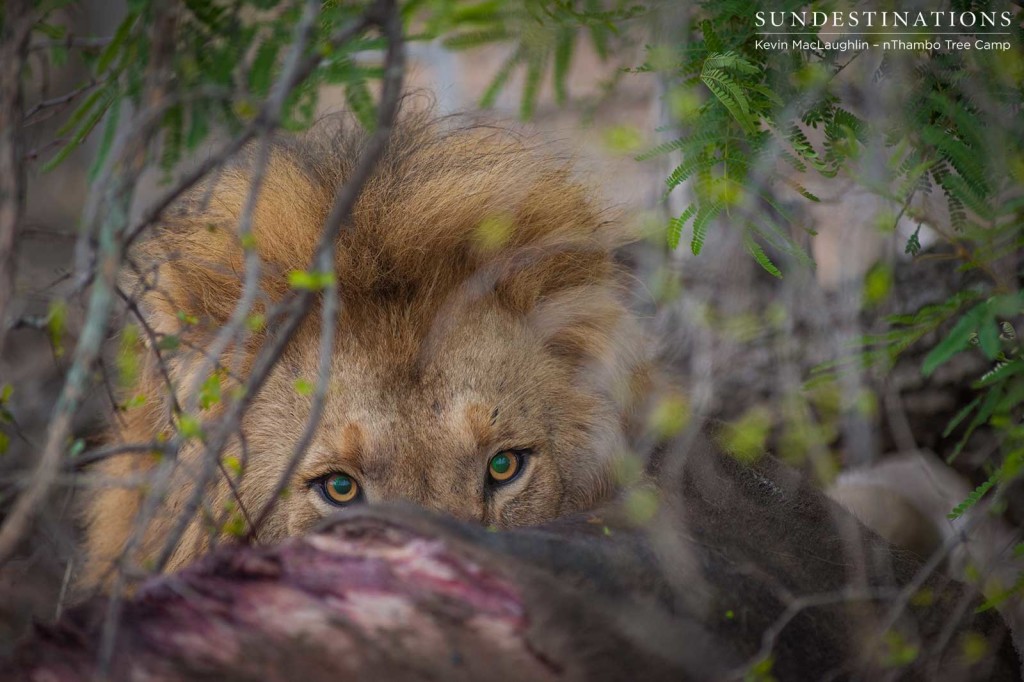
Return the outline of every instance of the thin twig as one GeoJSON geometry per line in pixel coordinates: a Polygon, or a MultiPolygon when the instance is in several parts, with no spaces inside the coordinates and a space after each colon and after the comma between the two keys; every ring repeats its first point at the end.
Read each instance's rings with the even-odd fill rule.
{"type": "Polygon", "coordinates": [[[32,43],[29,51],[38,51],[60,47],[69,48],[79,48],[84,50],[104,48],[111,42],[112,37],[76,37],[69,33],[65,38],[39,41],[32,43]]]}
{"type": "Polygon", "coordinates": [[[68,589],[73,572],[74,558],[68,558],[55,609],[54,620],[58,621],[61,617],[68,589]]]}
{"type": "Polygon", "coordinates": [[[23,126],[30,126],[48,119],[77,98],[96,87],[103,84],[106,80],[99,80],[91,79],[89,82],[61,96],[39,102],[23,115],[23,126]],[[47,117],[40,117],[35,120],[30,120],[39,112],[48,109],[52,110],[47,117]]]}
{"type": "Polygon", "coordinates": [[[757,653],[742,666],[726,677],[729,679],[746,679],[752,668],[769,657],[780,635],[793,619],[806,609],[855,601],[878,601],[892,598],[897,594],[897,590],[890,588],[879,588],[867,590],[845,588],[831,593],[807,595],[793,598],[782,613],[762,635],[761,646],[757,653]]]}
{"type": "Polygon", "coordinates": [[[863,659],[870,659],[883,641],[883,636],[890,631],[902,615],[914,596],[918,594],[931,575],[935,573],[954,549],[965,542],[968,536],[984,517],[979,514],[973,516],[954,534],[947,538],[941,547],[935,551],[918,571],[912,579],[901,588],[885,616],[879,623],[878,634],[865,644],[862,653],[863,659]]]}
{"type": "Polygon", "coordinates": [[[128,443],[98,448],[84,452],[67,463],[67,468],[76,470],[83,469],[94,463],[119,455],[132,454],[153,455],[151,454],[173,455],[175,450],[169,442],[152,441],[140,443],[128,443]]]}
{"type": "Polygon", "coordinates": [[[34,161],[44,154],[54,148],[62,146],[70,141],[70,137],[64,136],[52,139],[44,145],[32,149],[26,152],[23,157],[25,161],[34,161]]]}
{"type": "Polygon", "coordinates": [[[164,382],[172,408],[176,414],[181,411],[176,395],[176,389],[172,380],[169,369],[159,347],[160,340],[158,334],[151,326],[133,298],[130,297],[118,286],[116,292],[143,329],[147,337],[151,351],[155,357],[159,372],[164,382]]]}

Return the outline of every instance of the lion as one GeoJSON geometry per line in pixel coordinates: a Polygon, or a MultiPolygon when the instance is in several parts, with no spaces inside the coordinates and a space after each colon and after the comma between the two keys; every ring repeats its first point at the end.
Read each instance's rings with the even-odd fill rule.
{"type": "MultiPolygon", "coordinates": [[[[336,244],[336,279],[340,306],[321,420],[285,491],[250,536],[263,543],[305,532],[328,515],[358,503],[404,502],[497,528],[536,524],[595,506],[613,494],[615,458],[628,450],[630,426],[646,390],[650,352],[641,325],[628,304],[624,275],[615,252],[634,237],[574,174],[571,160],[511,131],[405,114],[401,118],[336,244]]],[[[223,396],[249,365],[275,330],[270,310],[290,294],[289,273],[308,271],[334,195],[350,176],[367,137],[352,125],[274,144],[252,217],[250,241],[244,246],[237,230],[253,180],[253,151],[181,200],[153,236],[130,252],[133,273],[124,286],[137,293],[138,311],[153,335],[180,339],[180,348],[160,361],[149,351],[127,395],[143,397],[144,404],[128,409],[109,439],[112,445],[165,441],[181,426],[173,406],[187,403],[187,390],[201,382],[202,352],[233,313],[242,293],[245,247],[254,248],[261,262],[260,295],[252,313],[272,321],[223,354],[223,396]]],[[[308,419],[314,401],[307,387],[318,379],[319,307],[297,331],[244,416],[239,433],[222,451],[220,473],[165,563],[169,571],[185,565],[231,534],[217,522],[228,508],[251,517],[268,505],[308,419]]],[[[164,549],[193,492],[205,449],[201,437],[185,438],[173,461],[152,453],[126,452],[95,465],[101,484],[86,502],[84,586],[102,586],[126,550],[139,565],[150,566],[164,549]],[[158,471],[168,476],[160,487],[154,481],[158,471]],[[164,499],[147,497],[159,487],[164,499]]],[[[216,415],[224,401],[191,415],[200,423],[216,415]]]]}

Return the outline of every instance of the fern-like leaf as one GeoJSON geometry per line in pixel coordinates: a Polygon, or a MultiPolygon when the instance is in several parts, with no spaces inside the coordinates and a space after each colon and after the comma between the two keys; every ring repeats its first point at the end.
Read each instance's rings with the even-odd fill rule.
{"type": "Polygon", "coordinates": [[[997,471],[995,474],[976,488],[968,495],[966,499],[956,506],[946,517],[950,520],[955,520],[961,518],[965,513],[978,504],[985,495],[994,487],[1001,477],[1001,471],[997,471]]]}
{"type": "Polygon", "coordinates": [[[673,250],[677,248],[681,240],[682,232],[689,221],[697,212],[697,205],[694,203],[688,206],[681,215],[671,220],[668,231],[668,245],[673,250]]]}
{"type": "Polygon", "coordinates": [[[778,267],[774,264],[754,238],[748,234],[744,238],[744,244],[749,253],[751,254],[764,270],[773,276],[782,279],[782,274],[778,267]]]}
{"type": "Polygon", "coordinates": [[[701,80],[717,99],[732,115],[744,131],[751,134],[757,131],[757,125],[750,112],[749,102],[742,90],[731,76],[723,70],[715,68],[709,68],[706,63],[701,75],[701,80]]]}
{"type": "Polygon", "coordinates": [[[693,229],[693,236],[691,242],[691,252],[695,255],[699,255],[704,245],[709,224],[721,211],[725,207],[721,201],[709,204],[705,204],[700,207],[694,220],[693,229]]]}

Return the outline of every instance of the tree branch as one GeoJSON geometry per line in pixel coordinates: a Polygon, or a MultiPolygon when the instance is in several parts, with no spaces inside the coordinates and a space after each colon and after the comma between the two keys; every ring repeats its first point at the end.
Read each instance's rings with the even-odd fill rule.
{"type": "Polygon", "coordinates": [[[21,127],[24,94],[22,82],[22,71],[27,55],[30,35],[34,17],[29,0],[11,0],[5,4],[3,27],[3,34],[0,38],[0,355],[3,351],[6,328],[5,320],[15,287],[15,267],[14,244],[16,234],[24,218],[25,204],[25,172],[22,160],[24,155],[24,142],[21,127]]]}

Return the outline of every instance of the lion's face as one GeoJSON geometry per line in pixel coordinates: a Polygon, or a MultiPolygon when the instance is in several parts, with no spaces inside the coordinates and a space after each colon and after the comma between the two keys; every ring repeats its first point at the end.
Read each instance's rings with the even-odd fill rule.
{"type": "MultiPolygon", "coordinates": [[[[303,387],[318,385],[321,306],[315,306],[246,410],[244,421],[217,460],[219,476],[202,490],[202,500],[179,542],[173,533],[180,515],[195,505],[196,483],[212,461],[203,440],[186,439],[160,487],[167,491],[159,512],[147,520],[139,560],[151,559],[172,541],[171,569],[193,560],[217,536],[239,533],[238,514],[244,515],[244,531],[267,541],[304,531],[323,517],[353,504],[404,501],[497,527],[537,523],[595,505],[610,493],[612,460],[625,449],[623,427],[635,405],[647,361],[639,325],[625,304],[614,249],[630,238],[612,216],[598,207],[563,160],[526,141],[486,127],[444,131],[439,124],[413,118],[398,127],[334,247],[339,308],[322,418],[287,484],[287,495],[269,505],[309,423],[314,398],[303,387]]],[[[224,170],[168,216],[158,233],[131,252],[141,274],[125,283],[143,292],[139,305],[151,329],[182,338],[181,350],[166,360],[171,381],[182,392],[207,380],[201,351],[237,311],[245,256],[237,231],[252,185],[249,167],[242,162],[224,170]]],[[[292,296],[288,273],[309,268],[335,193],[348,177],[362,144],[359,133],[343,130],[339,138],[314,136],[294,147],[275,147],[251,218],[252,244],[260,262],[258,313],[292,296]]],[[[142,509],[143,490],[121,487],[101,491],[88,506],[89,570],[84,582],[97,582],[104,567],[123,550],[142,509]]],[[[144,407],[126,415],[119,441],[142,444],[176,429],[161,366],[150,356],[132,393],[148,396],[144,407]]],[[[99,467],[109,478],[131,482],[165,475],[151,458],[130,455],[111,459],[99,467]]],[[[245,371],[275,332],[272,319],[220,359],[245,371]]],[[[212,423],[223,404],[194,416],[212,423]]],[[[247,373],[223,370],[233,383],[247,373]]]]}
{"type": "MultiPolygon", "coordinates": [[[[536,523],[596,504],[608,493],[608,468],[614,451],[622,448],[621,408],[595,394],[590,377],[599,367],[581,367],[553,352],[532,320],[483,300],[458,312],[446,311],[443,322],[412,330],[398,308],[363,311],[342,319],[321,426],[290,484],[290,493],[278,503],[262,534],[268,538],[301,533],[325,516],[355,504],[404,501],[479,523],[503,527],[536,523]]],[[[296,393],[295,380],[315,381],[318,347],[311,343],[295,349],[275,373],[246,423],[251,461],[242,485],[255,491],[274,487],[306,422],[312,398],[296,393]]]]}

